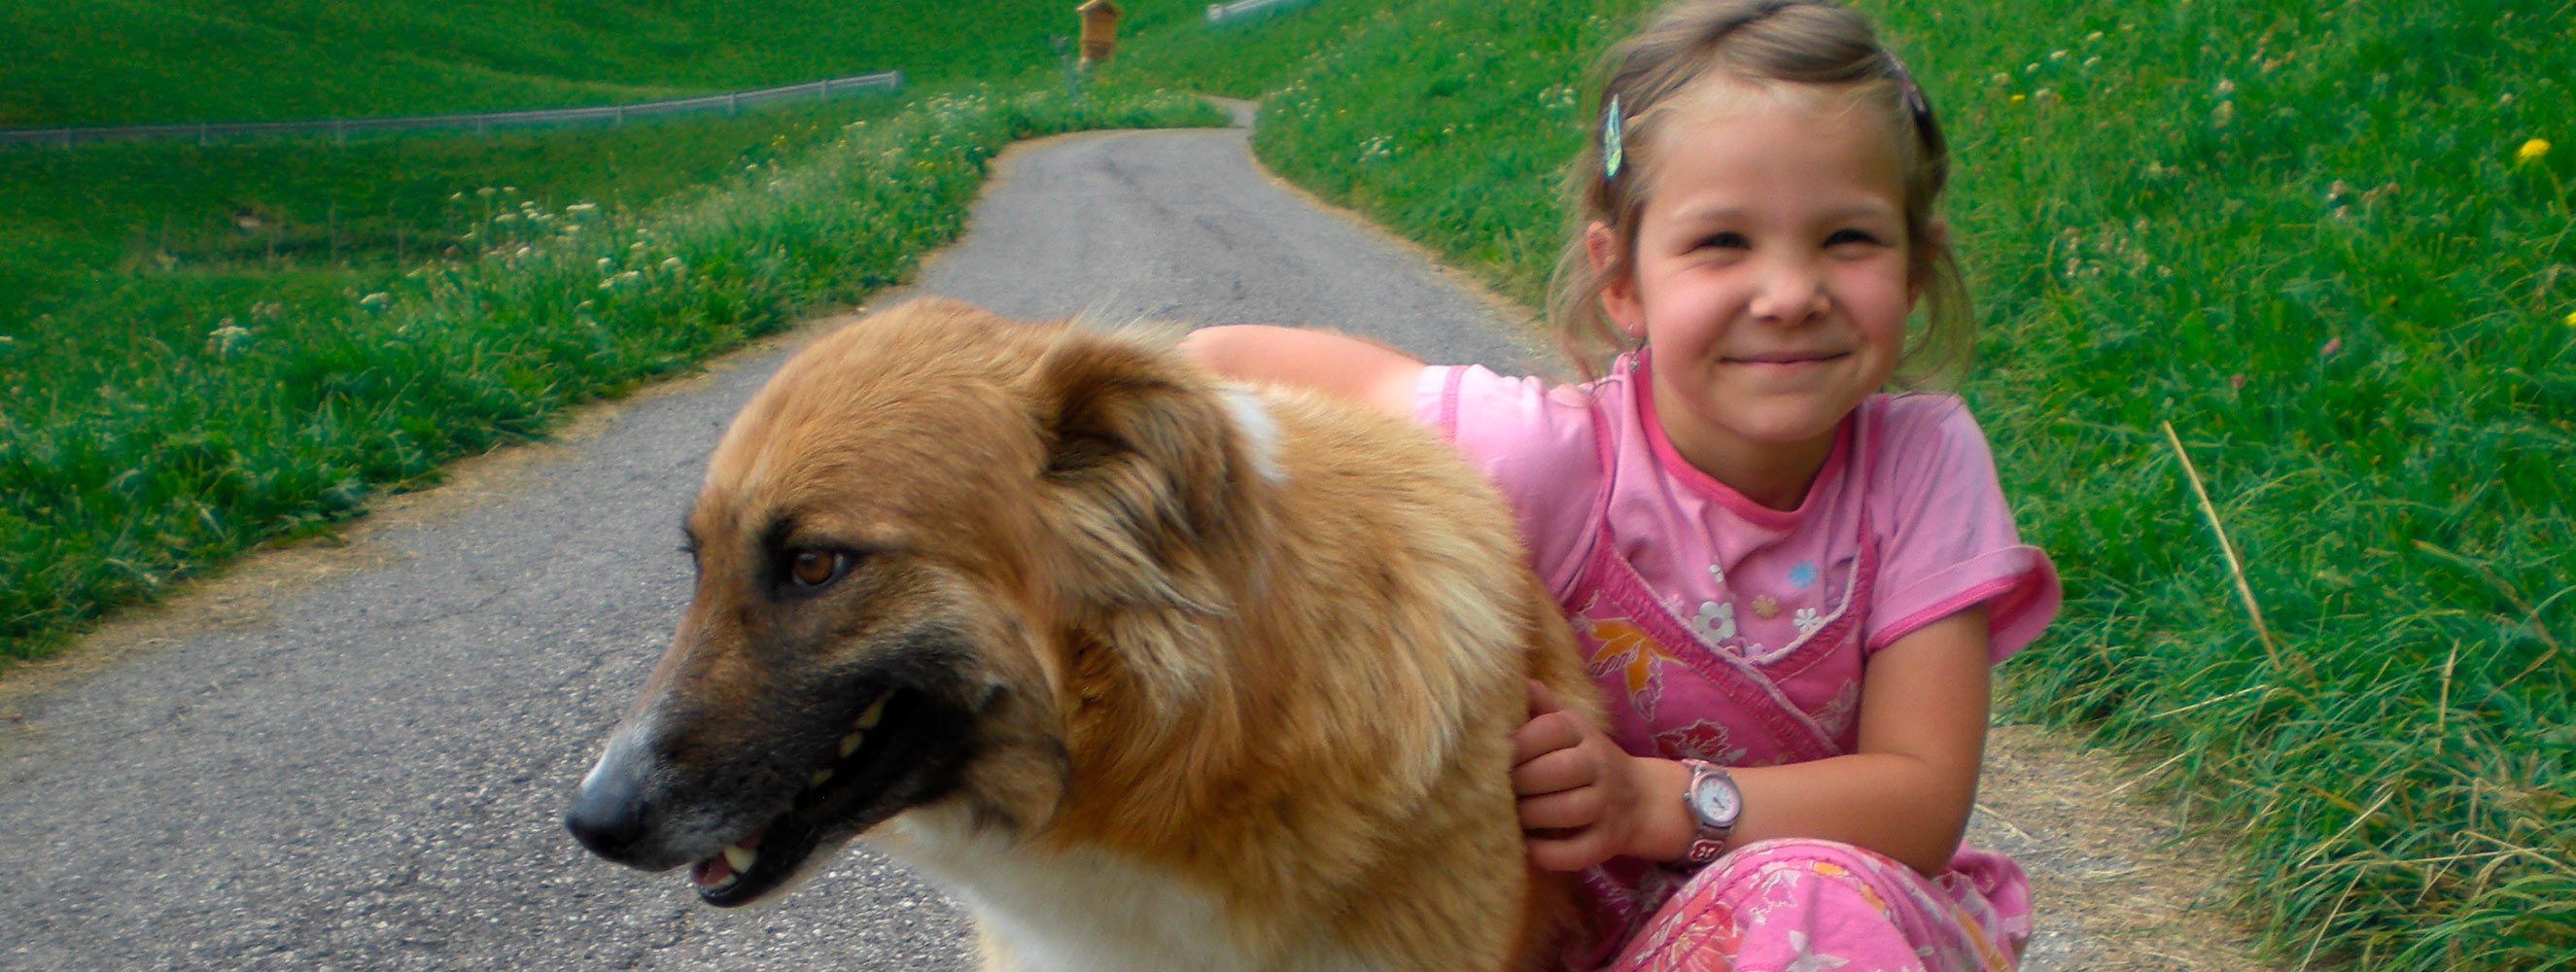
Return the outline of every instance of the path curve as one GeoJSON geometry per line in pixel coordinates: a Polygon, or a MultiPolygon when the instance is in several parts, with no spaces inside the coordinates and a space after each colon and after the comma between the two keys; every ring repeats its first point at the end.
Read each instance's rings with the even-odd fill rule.
{"type": "MultiPolygon", "coordinates": [[[[971,934],[947,899],[866,851],[845,852],[823,875],[773,906],[728,912],[698,906],[679,875],[641,875],[587,857],[556,824],[570,790],[662,648],[690,590],[676,529],[715,437],[736,408],[798,343],[831,326],[823,320],[683,379],[583,413],[553,441],[460,463],[449,486],[386,500],[339,545],[266,553],[157,607],[131,611],[63,659],[0,680],[0,840],[13,862],[0,886],[0,969],[968,969],[971,934]]],[[[1242,129],[1078,134],[1020,147],[1002,157],[965,240],[927,264],[914,291],[955,295],[1015,316],[1167,317],[1198,322],[1318,322],[1374,334],[1428,358],[1526,370],[1541,354],[1518,334],[1522,316],[1422,255],[1273,181],[1251,164],[1242,129]]],[[[2196,890],[2123,885],[2170,869],[2136,854],[2157,824],[2061,860],[2081,838],[2052,829],[2064,814],[2008,802],[2019,768],[1990,776],[1979,834],[2032,862],[2044,894],[2127,897],[2115,926],[2045,925],[2031,968],[2245,968],[2154,946],[2189,961],[2125,966],[2097,959],[2179,939],[2171,906],[2196,890]]],[[[2064,748],[2042,738],[2027,759],[2059,766],[2064,748]]]]}

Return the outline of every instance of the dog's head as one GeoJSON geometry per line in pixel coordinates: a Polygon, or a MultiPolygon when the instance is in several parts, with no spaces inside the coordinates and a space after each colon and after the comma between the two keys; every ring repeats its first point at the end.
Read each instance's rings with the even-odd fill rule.
{"type": "Polygon", "coordinates": [[[1235,539],[1257,513],[1240,501],[1261,479],[1258,444],[1235,432],[1244,414],[1174,355],[1077,328],[1010,322],[956,302],[914,301],[855,323],[801,351],[747,404],[718,445],[684,531],[697,572],[694,598],[638,703],[576,794],[566,825],[597,854],[648,871],[688,865],[703,900],[730,907],[779,889],[846,841],[908,808],[953,805],[985,827],[1042,826],[1069,782],[1066,713],[1117,692],[1149,710],[1187,697],[1208,662],[1183,639],[1124,646],[1115,660],[1079,632],[1122,610],[1224,613],[1231,595],[1208,566],[1242,553],[1235,539]]]}

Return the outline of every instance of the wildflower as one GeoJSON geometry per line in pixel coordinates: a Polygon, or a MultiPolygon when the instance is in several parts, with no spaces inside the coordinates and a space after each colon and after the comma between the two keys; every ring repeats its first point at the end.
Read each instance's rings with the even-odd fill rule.
{"type": "Polygon", "coordinates": [[[2062,62],[2068,55],[2068,51],[2063,49],[2051,51],[2047,59],[2052,62],[2062,62]]]}
{"type": "Polygon", "coordinates": [[[586,216],[596,211],[598,207],[595,203],[583,202],[571,204],[565,208],[565,215],[586,216]]]}
{"type": "Polygon", "coordinates": [[[517,221],[520,217],[518,213],[510,212],[504,212],[498,214],[493,217],[493,221],[497,223],[508,223],[517,221]]]}
{"type": "Polygon", "coordinates": [[[1996,72],[1990,79],[1992,83],[1998,86],[2008,84],[2010,80],[2010,75],[2005,72],[1996,72]]]}
{"type": "Polygon", "coordinates": [[[2229,379],[2229,384],[2232,390],[2241,391],[2247,382],[2246,376],[2242,372],[2232,373],[2229,379]]]}
{"type": "Polygon", "coordinates": [[[2217,97],[2224,98],[2232,96],[2236,89],[2231,80],[2221,78],[2217,84],[2215,90],[2217,97]]]}
{"type": "Polygon", "coordinates": [[[2009,96],[2009,102],[2015,104],[2020,104],[2026,100],[2026,95],[2019,93],[2015,93],[2009,96]]]}
{"type": "Polygon", "coordinates": [[[2566,325],[2570,327],[2576,327],[2576,311],[2571,311],[2563,320],[2566,325]]]}
{"type": "Polygon", "coordinates": [[[2340,348],[2341,342],[2339,336],[2328,339],[2318,352],[2321,357],[2334,355],[2340,348]]]}
{"type": "Polygon", "coordinates": [[[2096,30],[2087,34],[2083,39],[2087,42],[2092,42],[2101,40],[2105,36],[2103,31],[2096,30]]]}
{"type": "Polygon", "coordinates": [[[599,272],[605,273],[612,266],[614,261],[610,258],[606,257],[601,257],[596,260],[596,267],[599,272]]]}
{"type": "Polygon", "coordinates": [[[379,309],[390,303],[390,295],[385,292],[371,292],[360,298],[358,302],[360,306],[372,309],[379,309]]]}
{"type": "Polygon", "coordinates": [[[488,186],[480,188],[476,192],[476,196],[484,198],[489,198],[496,194],[498,190],[493,187],[488,186]]]}
{"type": "Polygon", "coordinates": [[[2538,160],[2547,154],[2552,146],[2548,140],[2533,138],[2525,142],[2515,153],[2516,163],[2528,163],[2538,160]]]}
{"type": "Polygon", "coordinates": [[[664,259],[659,265],[661,269],[673,271],[685,270],[685,263],[679,258],[674,256],[664,259]]]}
{"type": "Polygon", "coordinates": [[[220,319],[218,326],[208,333],[207,352],[219,358],[228,358],[246,347],[252,334],[248,330],[239,326],[231,316],[220,319]]]}

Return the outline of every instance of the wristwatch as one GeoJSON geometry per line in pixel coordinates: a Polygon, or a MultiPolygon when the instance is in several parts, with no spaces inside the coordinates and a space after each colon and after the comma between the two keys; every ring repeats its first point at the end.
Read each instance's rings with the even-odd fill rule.
{"type": "Polygon", "coordinates": [[[1684,758],[1680,762],[1691,772],[1683,800],[1695,823],[1695,834],[1681,857],[1670,863],[1677,868],[1694,869],[1707,864],[1721,853],[1742,809],[1742,795],[1727,770],[1704,760],[1684,758]]]}

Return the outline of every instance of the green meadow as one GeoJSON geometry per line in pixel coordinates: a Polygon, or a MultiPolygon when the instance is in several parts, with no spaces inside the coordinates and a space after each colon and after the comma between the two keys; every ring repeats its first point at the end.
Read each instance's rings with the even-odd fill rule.
{"type": "MultiPolygon", "coordinates": [[[[2000,0],[1933,6],[1869,2],[1936,104],[1956,154],[1949,216],[1980,312],[1979,364],[1962,388],[1986,426],[2027,535],[2057,558],[2069,599],[2053,633],[2004,668],[2006,717],[2050,724],[2151,763],[2153,793],[2235,844],[2233,905],[2294,968],[2576,969],[2576,602],[2562,552],[2576,545],[2568,475],[2576,452],[2576,91],[2564,3],[2340,4],[2000,0]]],[[[1328,0],[1223,29],[1198,23],[1200,5],[1133,2],[1123,50],[1081,100],[1065,97],[1049,37],[1072,32],[1066,4],[997,3],[968,16],[871,2],[733,13],[685,4],[520,6],[468,1],[441,5],[80,4],[0,13],[0,30],[84,41],[47,48],[52,67],[0,66],[0,122],[210,120],[541,106],[691,93],[900,66],[914,92],[723,119],[489,139],[412,138],[0,153],[0,645],[21,656],[56,645],[83,621],[270,537],[327,530],[375,491],[428,480],[444,458],[539,434],[563,404],[613,393],[891,280],[956,228],[985,156],[1012,137],[1094,124],[1208,123],[1214,115],[1135,85],[1262,98],[1256,149],[1271,169],[1432,247],[1534,306],[1561,235],[1556,168],[1590,133],[1582,70],[1646,6],[1639,0],[1328,0]],[[319,79],[308,93],[264,92],[194,46],[154,45],[181,24],[319,79]],[[111,106],[93,93],[139,73],[166,84],[111,106]]]]}

